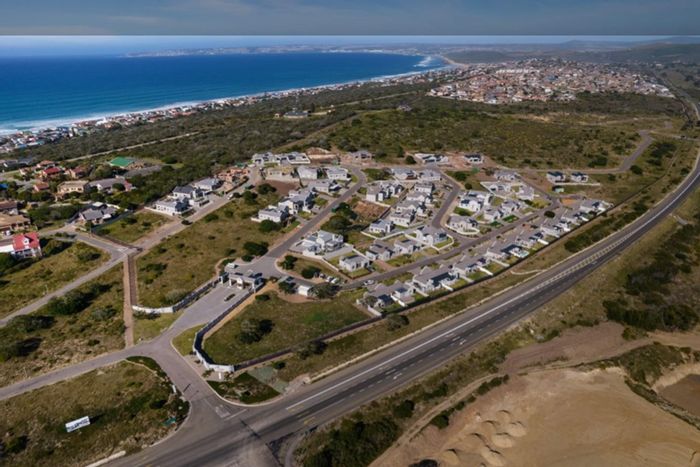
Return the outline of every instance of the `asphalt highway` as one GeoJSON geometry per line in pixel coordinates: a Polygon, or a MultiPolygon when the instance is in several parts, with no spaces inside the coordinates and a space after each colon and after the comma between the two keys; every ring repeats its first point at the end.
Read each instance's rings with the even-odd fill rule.
{"type": "Polygon", "coordinates": [[[479,306],[473,308],[313,384],[303,387],[296,392],[267,405],[245,408],[222,402],[226,407],[217,411],[219,420],[213,417],[188,420],[178,433],[167,440],[134,456],[118,461],[117,465],[210,466],[231,465],[264,466],[278,463],[265,446],[274,446],[278,440],[323,424],[347,413],[370,401],[386,395],[447,363],[452,359],[511,326],[569,288],[623,251],[670,214],[682,201],[700,185],[700,169],[696,166],[680,186],[660,203],[621,231],[479,306]]]}

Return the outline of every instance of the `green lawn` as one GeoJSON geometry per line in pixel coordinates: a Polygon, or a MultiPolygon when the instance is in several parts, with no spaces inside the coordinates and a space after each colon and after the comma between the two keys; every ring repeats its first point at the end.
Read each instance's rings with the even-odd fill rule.
{"type": "Polygon", "coordinates": [[[0,328],[0,386],[48,372],[57,368],[91,358],[102,353],[119,349],[124,345],[122,312],[123,308],[123,268],[121,263],[97,278],[85,284],[68,294],[63,298],[81,295],[80,305],[68,312],[58,311],[49,304],[26,316],[14,318],[7,326],[0,328]]]}
{"type": "Polygon", "coordinates": [[[161,226],[173,220],[172,218],[150,211],[143,210],[126,216],[115,222],[96,230],[98,234],[110,237],[124,242],[131,243],[137,240],[161,226]]]}
{"type": "Polygon", "coordinates": [[[172,340],[172,344],[178,351],[182,355],[188,355],[192,353],[194,339],[196,334],[203,326],[196,326],[185,331],[177,336],[172,340]]]}
{"type": "Polygon", "coordinates": [[[220,363],[232,364],[241,362],[287,348],[292,347],[368,317],[354,305],[358,293],[343,293],[332,300],[314,301],[302,303],[288,303],[273,293],[268,293],[269,300],[263,301],[257,300],[244,309],[241,313],[208,338],[203,346],[213,360],[220,363]],[[261,320],[270,319],[273,323],[273,329],[259,341],[251,344],[244,344],[239,338],[242,323],[252,318],[261,320]]]}
{"type": "Polygon", "coordinates": [[[243,245],[248,241],[273,243],[279,232],[261,233],[259,224],[249,219],[257,210],[273,201],[274,196],[259,196],[257,204],[247,204],[241,199],[233,201],[161,243],[144,255],[137,258],[139,298],[142,305],[156,307],[171,305],[212,278],[215,273],[215,266],[219,260],[228,257],[245,255],[243,245]]]}
{"type": "Polygon", "coordinates": [[[102,251],[84,243],[76,242],[64,250],[56,254],[35,260],[31,265],[23,269],[0,276],[0,317],[5,316],[19,309],[44,295],[61,287],[93,269],[105,261],[108,257],[102,251]]]}
{"type": "Polygon", "coordinates": [[[132,453],[163,438],[186,416],[188,404],[172,393],[170,382],[143,366],[127,362],[122,362],[113,366],[93,371],[73,379],[47,386],[0,402],[0,440],[4,446],[3,465],[82,466],[102,459],[122,450],[132,453]],[[71,433],[66,433],[64,423],[89,415],[92,424],[71,433]],[[174,423],[164,424],[171,417],[174,423]]]}

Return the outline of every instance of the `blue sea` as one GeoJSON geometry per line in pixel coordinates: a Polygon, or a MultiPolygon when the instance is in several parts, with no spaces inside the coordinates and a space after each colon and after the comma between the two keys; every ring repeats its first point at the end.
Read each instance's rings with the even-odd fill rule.
{"type": "Polygon", "coordinates": [[[0,132],[53,126],[78,120],[189,103],[275,91],[347,82],[422,71],[445,66],[441,59],[429,57],[378,53],[282,53],[278,54],[258,54],[158,57],[96,57],[0,58],[0,132]]]}

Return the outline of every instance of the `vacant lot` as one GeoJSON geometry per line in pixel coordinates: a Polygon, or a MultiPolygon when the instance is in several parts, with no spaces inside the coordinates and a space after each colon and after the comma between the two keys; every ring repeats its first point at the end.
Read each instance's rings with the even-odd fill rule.
{"type": "Polygon", "coordinates": [[[7,326],[0,328],[0,385],[4,386],[18,380],[30,377],[90,358],[102,353],[122,348],[124,343],[122,314],[123,298],[122,266],[119,265],[95,279],[74,290],[57,300],[53,300],[35,312],[28,315],[14,318],[7,326]]]}
{"type": "Polygon", "coordinates": [[[166,313],[162,314],[152,314],[144,315],[136,314],[134,322],[134,341],[138,342],[151,339],[156,337],[171,326],[181,315],[181,313],[166,313]]]}
{"type": "Polygon", "coordinates": [[[144,210],[124,217],[117,221],[98,230],[97,234],[106,236],[129,243],[133,242],[150,232],[167,223],[173,221],[172,218],[149,211],[144,210]]]}
{"type": "Polygon", "coordinates": [[[265,233],[260,232],[259,224],[253,222],[249,219],[257,210],[273,201],[274,195],[258,196],[255,204],[249,204],[241,199],[233,201],[161,243],[150,251],[137,259],[139,298],[141,305],[157,307],[171,305],[213,277],[217,261],[227,257],[241,256],[246,253],[243,247],[245,243],[251,241],[272,243],[277,236],[277,232],[265,233]]]}
{"type": "Polygon", "coordinates": [[[497,114],[474,110],[476,106],[436,99],[423,99],[409,112],[389,110],[367,114],[334,128],[329,136],[330,142],[343,150],[366,148],[378,154],[397,158],[405,151],[429,152],[434,151],[482,151],[499,163],[517,167],[521,166],[542,167],[582,167],[615,165],[634,148],[638,135],[633,131],[609,126],[560,124],[555,120],[523,118],[503,113],[497,114]]]}
{"type": "Polygon", "coordinates": [[[61,287],[93,269],[106,260],[107,256],[98,249],[83,243],[74,243],[58,253],[36,260],[26,268],[0,276],[0,316],[5,316],[19,309],[44,295],[61,287]]]}
{"type": "Polygon", "coordinates": [[[52,385],[0,402],[0,440],[4,446],[5,465],[78,466],[94,462],[120,451],[134,452],[160,439],[173,429],[187,412],[187,403],[173,395],[169,382],[143,366],[127,362],[123,362],[110,367],[93,371],[77,378],[52,385]],[[64,423],[89,415],[92,424],[72,433],[66,433],[64,423]]]}
{"type": "Polygon", "coordinates": [[[366,314],[360,311],[354,304],[357,294],[353,293],[342,294],[332,300],[313,301],[302,303],[289,303],[273,293],[264,294],[268,299],[255,301],[206,340],[204,346],[206,351],[214,361],[225,363],[238,363],[300,344],[347,325],[367,318],[366,314]],[[270,330],[260,332],[260,341],[247,343],[240,337],[252,320],[270,320],[270,330]]]}

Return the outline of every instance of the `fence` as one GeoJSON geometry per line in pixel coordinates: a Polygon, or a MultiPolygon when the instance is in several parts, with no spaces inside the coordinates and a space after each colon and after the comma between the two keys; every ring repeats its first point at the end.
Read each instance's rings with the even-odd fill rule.
{"type": "Polygon", "coordinates": [[[132,308],[135,311],[151,314],[166,314],[173,313],[185,307],[195,300],[211,290],[218,282],[218,279],[209,282],[187,295],[181,300],[172,306],[156,308],[146,307],[139,305],[133,305],[132,308]]]}

